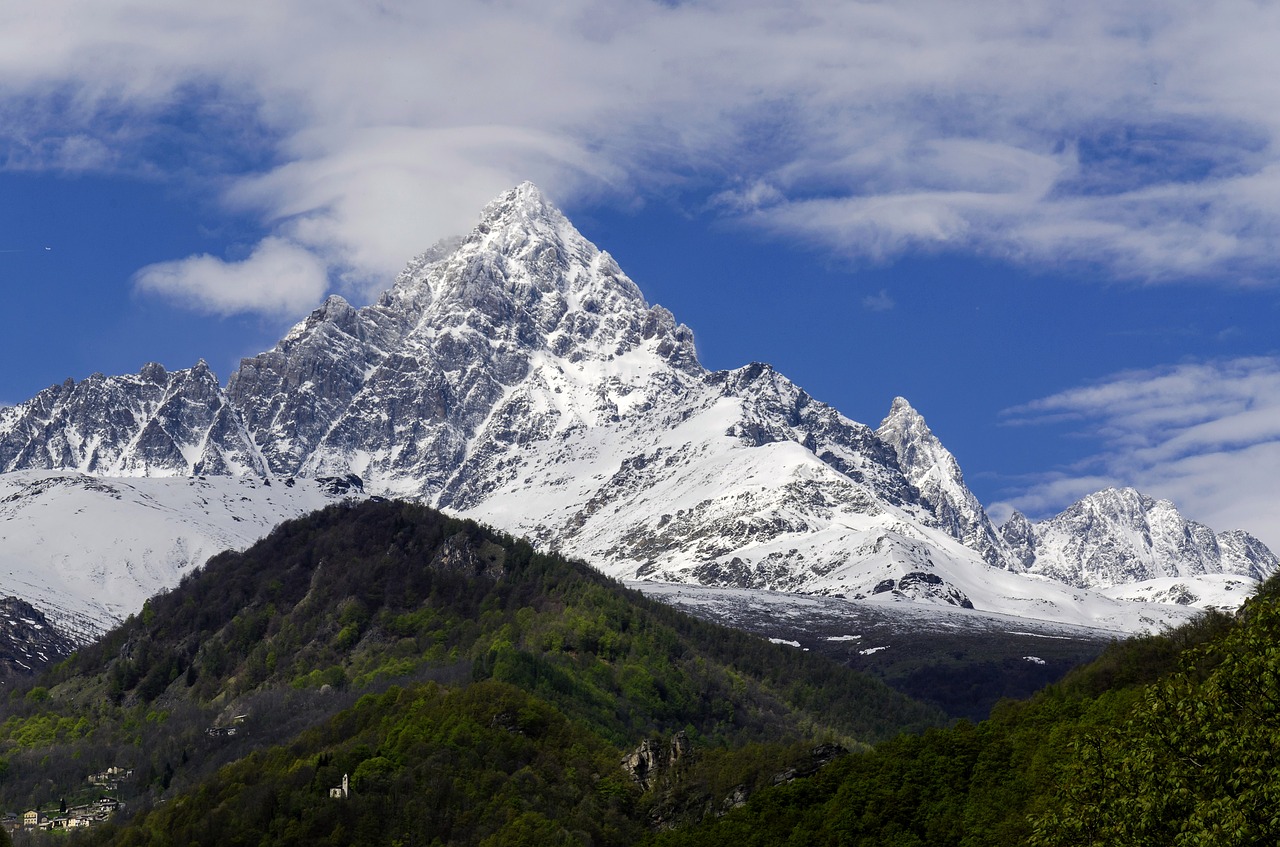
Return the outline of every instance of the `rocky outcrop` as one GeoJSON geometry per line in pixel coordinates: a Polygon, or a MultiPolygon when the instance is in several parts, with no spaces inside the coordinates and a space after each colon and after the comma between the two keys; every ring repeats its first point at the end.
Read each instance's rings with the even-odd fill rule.
{"type": "Polygon", "coordinates": [[[432,568],[439,571],[458,574],[471,578],[482,578],[495,581],[501,578],[505,572],[504,564],[505,555],[501,547],[487,543],[477,547],[476,543],[463,532],[444,541],[430,564],[432,568]]]}
{"type": "Polygon", "coordinates": [[[921,571],[914,571],[906,574],[898,579],[890,578],[883,580],[876,585],[871,592],[873,596],[889,592],[894,593],[906,599],[918,601],[939,601],[969,609],[975,608],[972,601],[959,589],[946,583],[942,578],[935,574],[921,571]]]}
{"type": "Polygon", "coordinates": [[[695,750],[684,732],[676,732],[669,741],[646,739],[621,761],[622,768],[640,789],[650,795],[647,802],[650,828],[656,831],[691,825],[710,817],[719,817],[745,804],[759,787],[780,785],[809,777],[831,762],[849,753],[844,747],[832,744],[819,745],[779,772],[772,774],[757,774],[753,781],[735,785],[722,794],[713,794],[695,786],[705,785],[706,780],[694,779],[687,785],[685,778],[695,760],[695,750]]]}
{"type": "Polygon", "coordinates": [[[958,462],[929,428],[924,419],[905,398],[896,397],[890,411],[874,434],[893,450],[904,474],[934,515],[938,526],[970,548],[980,553],[984,561],[995,567],[1014,569],[1016,560],[976,497],[966,485],[958,462]]]}
{"type": "Polygon", "coordinates": [[[647,791],[674,776],[677,769],[688,761],[692,751],[692,745],[684,731],[678,731],[666,742],[647,738],[621,760],[621,767],[642,791],[647,791]]]}

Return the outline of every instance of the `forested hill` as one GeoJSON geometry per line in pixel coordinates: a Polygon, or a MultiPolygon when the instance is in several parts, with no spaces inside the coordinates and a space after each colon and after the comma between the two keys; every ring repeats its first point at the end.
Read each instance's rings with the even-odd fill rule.
{"type": "Polygon", "coordinates": [[[1068,847],[1145,845],[1274,845],[1280,842],[1280,584],[1274,576],[1235,618],[1213,613],[1176,631],[1115,644],[1101,658],[1024,702],[1005,701],[988,720],[896,738],[867,754],[848,757],[818,772],[812,779],[762,791],[724,817],[655,837],[655,847],[814,845],[929,847],[1068,847]]]}
{"type": "Polygon", "coordinates": [[[583,565],[534,552],[528,544],[418,506],[392,502],[338,505],[285,524],[246,552],[219,554],[169,593],[151,599],[140,614],[8,699],[0,728],[4,768],[0,799],[10,811],[93,798],[85,778],[114,766],[133,770],[116,788],[133,823],[98,826],[81,837],[95,843],[219,844],[432,843],[519,843],[519,833],[541,833],[529,843],[632,843],[653,825],[686,823],[739,802],[781,773],[807,773],[839,752],[941,721],[939,715],[870,678],[808,653],[700,621],[638,595],[583,565]],[[346,773],[353,778],[349,803],[333,803],[327,793],[346,773]],[[628,771],[619,763],[644,743],[640,756],[628,771]]]}
{"type": "Polygon", "coordinates": [[[937,716],[873,680],[812,655],[693,619],[647,598],[579,563],[535,553],[527,543],[420,506],[389,501],[334,506],[285,525],[245,553],[220,554],[173,591],[149,600],[139,617],[77,655],[62,672],[91,676],[104,673],[111,698],[119,702],[223,702],[274,685],[363,689],[374,683],[443,667],[525,686],[573,714],[584,715],[618,743],[652,730],[694,729],[702,736],[774,738],[797,733],[797,717],[861,741],[875,741],[908,726],[923,726],[937,716]]]}

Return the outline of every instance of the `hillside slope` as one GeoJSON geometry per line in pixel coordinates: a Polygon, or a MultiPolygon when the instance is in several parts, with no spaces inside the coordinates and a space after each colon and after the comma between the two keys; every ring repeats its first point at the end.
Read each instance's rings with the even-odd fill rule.
{"type": "MultiPolygon", "coordinates": [[[[589,828],[602,843],[630,843],[657,805],[669,816],[697,815],[716,791],[747,790],[805,757],[807,747],[824,738],[855,747],[941,718],[870,678],[813,655],[700,621],[629,591],[584,565],[535,553],[528,544],[419,506],[391,501],[338,505],[287,523],[243,553],[221,553],[121,626],[42,677],[35,689],[9,697],[0,722],[0,749],[8,766],[0,797],[6,807],[34,807],[85,790],[85,777],[115,765],[134,770],[118,791],[130,808],[144,813],[157,800],[174,799],[138,821],[148,843],[207,843],[233,818],[253,843],[328,843],[316,835],[331,823],[326,791],[343,771],[355,777],[361,801],[348,806],[350,827],[375,826],[378,844],[403,835],[440,772],[421,763],[451,761],[449,824],[467,830],[456,843],[476,843],[521,818],[513,809],[534,809],[548,821],[585,803],[582,820],[610,820],[626,838],[589,828]],[[642,742],[668,743],[677,732],[700,767],[742,774],[723,788],[709,776],[693,800],[672,799],[661,785],[643,787],[618,764],[642,742]],[[306,810],[305,838],[276,829],[306,810]],[[517,779],[509,794],[476,788],[487,780],[517,779]],[[277,799],[260,808],[264,792],[277,799]]],[[[102,827],[89,835],[111,842],[118,831],[102,827]]]]}

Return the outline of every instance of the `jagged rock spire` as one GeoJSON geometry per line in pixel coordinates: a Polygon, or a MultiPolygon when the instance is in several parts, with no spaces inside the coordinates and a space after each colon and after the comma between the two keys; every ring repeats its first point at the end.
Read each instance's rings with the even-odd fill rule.
{"type": "Polygon", "coordinates": [[[959,463],[929,428],[922,415],[904,398],[894,397],[890,412],[876,431],[876,435],[895,451],[900,465],[908,480],[918,489],[922,498],[930,505],[939,525],[951,535],[979,553],[989,565],[1017,569],[1010,552],[976,497],[965,485],[959,463]]]}
{"type": "Polygon", "coordinates": [[[472,451],[467,447],[511,389],[551,361],[574,368],[649,354],[690,377],[702,377],[691,332],[662,307],[651,307],[610,256],[590,243],[532,183],[523,183],[487,204],[475,228],[462,239],[444,242],[411,262],[392,288],[374,304],[357,310],[335,297],[292,330],[275,350],[244,361],[228,387],[276,473],[340,473],[351,470],[403,493],[431,499],[443,488],[472,451]]]}

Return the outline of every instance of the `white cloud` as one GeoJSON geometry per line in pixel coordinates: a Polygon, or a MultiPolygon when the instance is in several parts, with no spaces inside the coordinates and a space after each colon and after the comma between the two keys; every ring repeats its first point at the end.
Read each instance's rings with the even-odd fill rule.
{"type": "Polygon", "coordinates": [[[233,207],[254,209],[268,228],[325,260],[346,289],[361,293],[439,237],[466,227],[482,204],[503,188],[531,178],[564,204],[600,195],[682,194],[690,205],[852,255],[882,260],[912,249],[946,248],[1036,263],[1082,262],[1119,276],[1143,279],[1273,277],[1280,226],[1280,53],[1280,6],[1242,1],[1043,4],[998,0],[978,7],[935,0],[872,3],[571,0],[560,2],[354,4],[332,0],[175,4],[166,0],[62,0],[54,12],[28,4],[10,11],[0,37],[0,161],[10,168],[179,170],[202,175],[233,207]],[[156,135],[181,131],[181,143],[155,146],[156,135]]]}
{"type": "MultiPolygon", "coordinates": [[[[348,287],[365,296],[382,289],[408,259],[444,235],[468,232],[482,204],[514,184],[514,168],[503,168],[503,161],[516,155],[532,162],[575,162],[574,168],[585,175],[592,166],[592,154],[558,137],[514,127],[474,126],[439,130],[383,127],[360,132],[323,156],[294,161],[266,173],[240,180],[227,193],[228,202],[259,212],[292,240],[325,256],[347,275],[348,287]]],[[[565,164],[561,178],[564,184],[571,184],[570,166],[565,164]]],[[[589,177],[608,177],[603,165],[589,177]]]]}
{"type": "Polygon", "coordinates": [[[294,316],[314,306],[327,290],[328,282],[325,263],[309,251],[281,238],[269,237],[258,244],[249,257],[242,261],[230,262],[205,254],[147,266],[135,275],[135,285],[139,290],[157,294],[196,311],[225,315],[243,312],[257,312],[285,316],[294,316]]]}
{"type": "Polygon", "coordinates": [[[1249,357],[1119,373],[1097,383],[1065,391],[1007,411],[1009,423],[1031,424],[1049,420],[1075,420],[1081,430],[1101,442],[1102,449],[1073,472],[1057,472],[1031,481],[1026,488],[994,507],[1002,515],[1014,507],[1036,515],[1059,510],[1080,496],[1108,485],[1130,485],[1151,495],[1171,499],[1184,513],[1219,530],[1244,528],[1280,551],[1280,357],[1249,357]]]}

